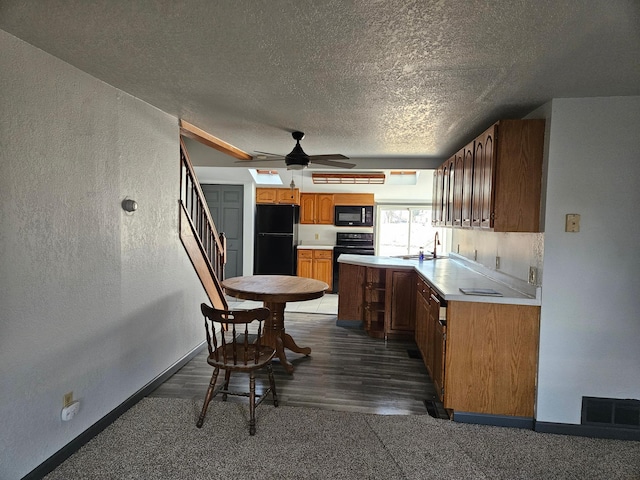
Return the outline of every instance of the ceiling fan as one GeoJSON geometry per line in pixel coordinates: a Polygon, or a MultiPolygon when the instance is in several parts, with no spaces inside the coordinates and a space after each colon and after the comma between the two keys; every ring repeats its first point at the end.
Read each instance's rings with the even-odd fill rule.
{"type": "Polygon", "coordinates": [[[298,131],[294,131],[291,136],[296,140],[296,144],[291,152],[285,156],[265,152],[255,151],[258,155],[253,158],[255,160],[280,160],[284,159],[287,169],[296,170],[300,170],[305,168],[312,164],[316,164],[339,168],[354,168],[356,164],[333,161],[336,160],[344,160],[349,158],[341,154],[307,155],[303,150],[300,144],[300,140],[304,138],[305,133],[298,131]]]}

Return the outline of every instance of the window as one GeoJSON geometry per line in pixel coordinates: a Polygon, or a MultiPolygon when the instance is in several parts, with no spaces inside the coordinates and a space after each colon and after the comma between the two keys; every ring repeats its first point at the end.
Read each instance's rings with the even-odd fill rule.
{"type": "MultiPolygon", "coordinates": [[[[427,253],[433,251],[433,242],[436,231],[442,232],[431,225],[432,217],[432,211],[430,206],[379,205],[377,207],[378,216],[376,237],[377,241],[377,255],[388,256],[417,255],[422,246],[427,253]]],[[[444,240],[441,235],[440,241],[444,246],[444,240]]]]}

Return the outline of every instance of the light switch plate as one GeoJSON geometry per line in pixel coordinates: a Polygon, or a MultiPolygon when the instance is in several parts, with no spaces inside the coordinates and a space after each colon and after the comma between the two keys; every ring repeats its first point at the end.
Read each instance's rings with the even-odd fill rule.
{"type": "Polygon", "coordinates": [[[580,230],[580,214],[567,214],[566,217],[566,222],[565,231],[568,232],[579,232],[580,230]]]}

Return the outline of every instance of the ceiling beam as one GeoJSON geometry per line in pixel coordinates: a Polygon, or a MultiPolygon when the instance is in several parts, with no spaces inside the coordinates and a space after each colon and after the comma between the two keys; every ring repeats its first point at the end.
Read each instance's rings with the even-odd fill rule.
{"type": "Polygon", "coordinates": [[[251,160],[254,158],[247,153],[220,139],[181,119],[180,120],[180,131],[181,135],[190,138],[219,151],[240,160],[251,160]]]}

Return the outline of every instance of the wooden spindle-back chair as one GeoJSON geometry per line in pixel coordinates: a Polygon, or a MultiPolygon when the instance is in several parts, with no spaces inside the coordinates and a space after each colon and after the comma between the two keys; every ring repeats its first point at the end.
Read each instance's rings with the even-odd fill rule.
{"type": "Polygon", "coordinates": [[[264,323],[271,313],[268,308],[259,308],[248,310],[221,310],[215,309],[203,303],[201,308],[205,321],[206,338],[209,352],[207,361],[214,369],[206,394],[202,410],[196,425],[202,427],[209,403],[218,393],[222,393],[222,400],[226,401],[227,395],[244,396],[249,396],[250,423],[249,427],[250,435],[254,435],[256,430],[255,409],[266,397],[271,392],[274,406],[278,406],[277,395],[271,363],[276,351],[271,347],[260,344],[264,323]],[[230,376],[232,372],[249,373],[249,392],[229,391],[229,384],[230,376]],[[255,372],[263,367],[267,368],[270,386],[260,396],[256,397],[255,390],[255,372]],[[225,371],[225,379],[223,384],[215,388],[218,374],[221,369],[225,371]],[[257,321],[257,336],[254,341],[255,332],[249,330],[249,326],[257,321]],[[220,330],[220,341],[215,331],[220,330]]]}

